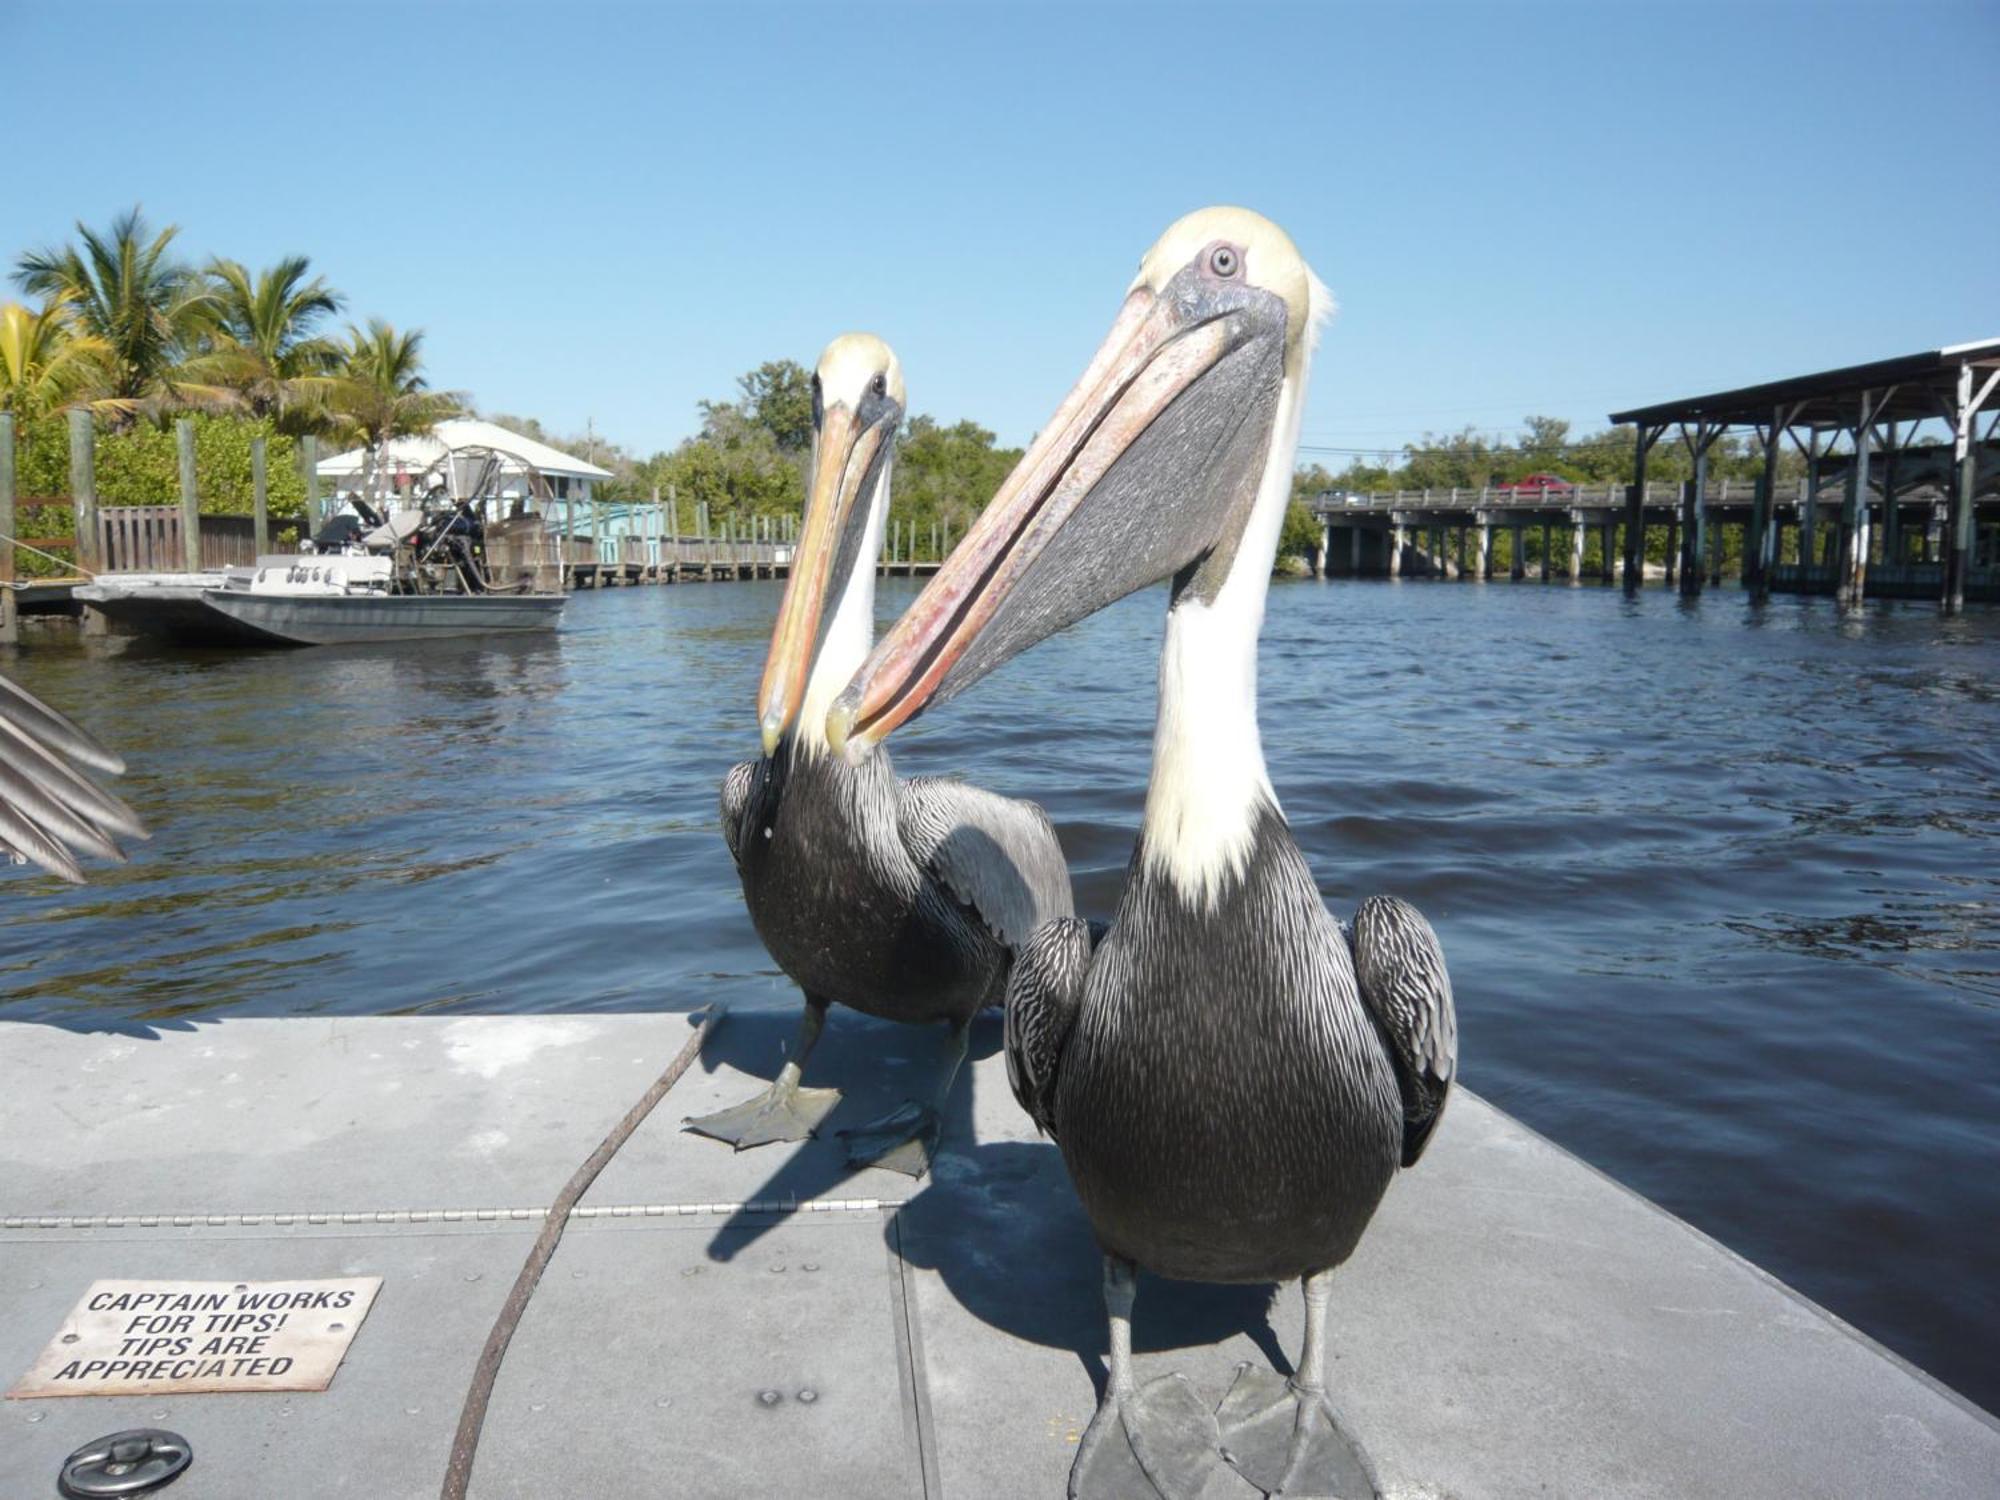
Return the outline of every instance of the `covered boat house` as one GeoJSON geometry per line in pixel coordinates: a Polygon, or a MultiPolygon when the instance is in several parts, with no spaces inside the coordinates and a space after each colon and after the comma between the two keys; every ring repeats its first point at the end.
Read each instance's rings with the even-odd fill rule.
{"type": "Polygon", "coordinates": [[[1645,470],[1649,451],[1669,431],[1676,432],[1694,460],[1695,478],[1683,490],[1679,514],[1680,585],[1684,593],[1700,592],[1708,528],[1707,456],[1718,438],[1734,428],[1755,431],[1765,467],[1745,520],[1744,581],[1753,591],[1829,592],[1853,603],[1871,596],[1938,599],[1947,613],[1959,611],[1967,599],[2000,599],[2000,367],[2000,340],[1986,340],[1613,413],[1611,422],[1637,428],[1635,482],[1628,492],[1623,563],[1627,587],[1637,587],[1643,568],[1645,470]],[[1779,456],[1786,440],[1804,457],[1808,469],[1800,500],[1788,519],[1780,509],[1776,478],[1779,456]],[[1782,532],[1788,523],[1797,526],[1796,563],[1785,563],[1782,532]]]}
{"type": "MultiPolygon", "coordinates": [[[[451,455],[455,472],[462,465],[467,472],[448,475],[447,488],[456,495],[464,491],[489,452],[501,461],[500,494],[511,513],[555,502],[589,505],[595,484],[614,478],[609,470],[490,422],[472,418],[442,420],[429,435],[396,439],[385,445],[376,462],[375,482],[396,489],[405,488],[451,455]]],[[[315,471],[336,495],[363,489],[370,481],[368,448],[357,448],[319,461],[315,471]]]]}

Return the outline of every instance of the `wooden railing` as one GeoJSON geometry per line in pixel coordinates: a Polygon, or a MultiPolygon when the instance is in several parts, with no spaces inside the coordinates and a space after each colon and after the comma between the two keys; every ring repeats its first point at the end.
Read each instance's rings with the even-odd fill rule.
{"type": "MultiPolygon", "coordinates": [[[[186,570],[182,512],[179,506],[101,507],[98,518],[100,568],[104,571],[144,571],[177,572],[186,570]]],[[[200,564],[203,570],[219,570],[232,566],[252,566],[256,560],[254,522],[249,516],[200,516],[198,528],[200,564]]]]}

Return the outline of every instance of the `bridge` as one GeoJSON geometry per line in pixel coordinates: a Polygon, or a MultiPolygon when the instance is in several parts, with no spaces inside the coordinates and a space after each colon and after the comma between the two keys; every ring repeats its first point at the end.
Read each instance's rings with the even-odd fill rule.
{"type": "MultiPolygon", "coordinates": [[[[1720,479],[1704,482],[1697,507],[1692,481],[1579,484],[1530,489],[1507,486],[1365,493],[1322,492],[1307,503],[1322,532],[1315,571],[1333,577],[1525,578],[1615,581],[1618,558],[1635,559],[1644,576],[1679,587],[1690,556],[1684,529],[1689,511],[1698,510],[1702,521],[1693,585],[1722,583],[1726,558],[1752,557],[1765,481],[1720,479]],[[1726,531],[1739,538],[1735,548],[1726,545],[1726,531]]],[[[1874,452],[1865,501],[1853,502],[1855,466],[1850,456],[1820,454],[1805,478],[1772,486],[1768,505],[1769,559],[1765,584],[1771,591],[1834,594],[1841,584],[1841,552],[1860,522],[1868,531],[1864,589],[1870,597],[1939,598],[1946,585],[1945,554],[1956,480],[1950,449],[1923,447],[1874,452]]],[[[1989,441],[1979,447],[1973,538],[1964,585],[1967,598],[2000,600],[2000,444],[1989,441]]],[[[1636,586],[1642,575],[1628,560],[1628,575],[1636,586]]]]}

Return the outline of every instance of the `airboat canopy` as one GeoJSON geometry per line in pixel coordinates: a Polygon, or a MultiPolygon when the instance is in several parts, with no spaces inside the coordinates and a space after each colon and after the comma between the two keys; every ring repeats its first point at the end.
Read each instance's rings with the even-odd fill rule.
{"type": "MultiPolygon", "coordinates": [[[[413,475],[433,468],[449,454],[470,449],[499,456],[503,478],[501,493],[526,495],[531,491],[530,476],[538,472],[556,498],[589,500],[593,483],[614,477],[608,470],[543,443],[480,419],[443,420],[430,435],[393,440],[383,450],[382,465],[390,475],[400,470],[413,475]],[[518,485],[507,485],[508,478],[519,480],[518,485]]],[[[317,475],[338,488],[367,474],[368,449],[356,448],[318,462],[317,475]]]]}

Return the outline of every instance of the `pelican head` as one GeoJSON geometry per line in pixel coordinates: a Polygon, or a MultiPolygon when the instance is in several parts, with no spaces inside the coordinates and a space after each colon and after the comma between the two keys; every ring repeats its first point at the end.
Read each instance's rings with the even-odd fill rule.
{"type": "Polygon", "coordinates": [[[864,651],[872,634],[872,578],[884,507],[874,503],[886,487],[895,438],[905,410],[905,390],[899,362],[887,343],[872,334],[851,333],[835,338],[821,355],[812,378],[814,430],[811,489],[759,692],[758,711],[765,753],[772,754],[796,722],[823,655],[822,626],[829,595],[837,600],[835,628],[860,637],[851,658],[834,665],[841,675],[820,701],[820,713],[864,651]]]}
{"type": "Polygon", "coordinates": [[[1081,378],[946,564],[865,663],[828,715],[827,738],[856,759],[935,699],[948,698],[1034,643],[1140,588],[1174,577],[1176,599],[1216,600],[1239,555],[1275,549],[1281,511],[1256,503],[1281,480],[1287,490],[1313,330],[1332,303],[1283,230],[1258,214],[1239,208],[1209,208],[1176,221],[1147,253],[1108,336],[1081,378]],[[1254,510],[1264,520],[1243,550],[1254,510]]]}

